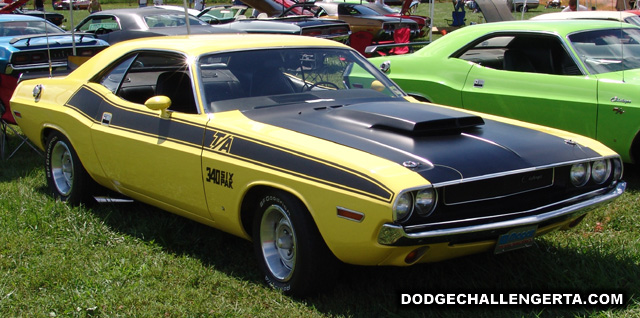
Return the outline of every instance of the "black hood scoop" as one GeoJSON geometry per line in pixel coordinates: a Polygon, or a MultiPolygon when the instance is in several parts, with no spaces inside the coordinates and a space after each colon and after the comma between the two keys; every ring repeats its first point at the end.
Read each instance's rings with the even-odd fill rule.
{"type": "Polygon", "coordinates": [[[381,130],[385,130],[412,136],[434,135],[454,133],[459,133],[467,129],[476,127],[484,124],[484,120],[481,117],[445,108],[426,107],[420,104],[410,104],[405,102],[399,103],[373,103],[353,105],[347,107],[336,109],[330,113],[332,116],[358,124],[366,126],[371,129],[381,130]]]}

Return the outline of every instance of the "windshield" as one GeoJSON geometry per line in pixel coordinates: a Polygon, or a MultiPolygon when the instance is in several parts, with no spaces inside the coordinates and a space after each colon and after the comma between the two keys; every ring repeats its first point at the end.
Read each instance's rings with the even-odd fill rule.
{"type": "Polygon", "coordinates": [[[393,14],[401,12],[387,5],[375,5],[370,8],[380,13],[381,14],[393,14]]]}
{"type": "MultiPolygon", "coordinates": [[[[185,25],[185,17],[184,13],[168,13],[164,14],[148,15],[144,16],[145,23],[151,28],[168,27],[176,27],[185,25]]],[[[190,25],[208,25],[207,23],[197,18],[192,16],[188,16],[190,25]]]]}
{"type": "Polygon", "coordinates": [[[573,34],[568,37],[580,59],[591,74],[596,74],[640,68],[640,29],[630,28],[617,28],[615,29],[609,29],[588,31],[573,34]]]}
{"type": "Polygon", "coordinates": [[[402,98],[405,94],[393,83],[361,56],[348,49],[303,48],[303,49],[258,50],[205,55],[200,58],[197,65],[200,79],[200,86],[205,105],[210,107],[210,111],[247,110],[259,107],[277,106],[289,103],[308,103],[314,100],[338,98],[342,99],[365,94],[382,94],[394,98],[402,98]]]}
{"type": "Polygon", "coordinates": [[[14,21],[0,22],[0,36],[18,36],[25,35],[46,34],[44,33],[52,34],[56,34],[65,33],[65,31],[59,28],[53,24],[47,21],[43,20],[41,21],[14,21]]]}
{"type": "Polygon", "coordinates": [[[636,15],[635,15],[628,17],[624,19],[625,22],[633,25],[640,26],[640,17],[636,15]]]}
{"type": "Polygon", "coordinates": [[[209,17],[223,19],[229,19],[234,18],[245,8],[239,7],[231,7],[227,8],[221,7],[218,8],[215,7],[211,8],[207,8],[202,11],[204,12],[201,17],[209,17]]]}
{"type": "Polygon", "coordinates": [[[361,15],[371,15],[375,16],[377,15],[381,15],[380,13],[368,7],[360,5],[356,5],[346,4],[348,5],[343,5],[339,6],[338,13],[341,15],[352,15],[356,16],[361,15]]]}

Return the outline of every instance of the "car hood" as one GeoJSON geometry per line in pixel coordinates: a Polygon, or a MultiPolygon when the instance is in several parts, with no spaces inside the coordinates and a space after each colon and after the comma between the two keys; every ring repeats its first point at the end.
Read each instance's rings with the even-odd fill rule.
{"type": "Polygon", "coordinates": [[[351,104],[347,106],[329,101],[314,102],[312,106],[292,105],[245,111],[245,115],[253,120],[331,141],[387,159],[417,172],[432,183],[447,182],[523,169],[546,166],[560,162],[567,162],[600,156],[594,150],[569,142],[562,138],[535,130],[486,119],[464,112],[444,107],[390,100],[381,102],[377,101],[351,104]]]}
{"type": "Polygon", "coordinates": [[[363,19],[374,20],[380,21],[386,23],[399,23],[416,24],[418,23],[408,18],[402,18],[398,17],[370,15],[340,15],[339,17],[340,19],[355,18],[363,19]]]}
{"type": "Polygon", "coordinates": [[[278,22],[279,21],[246,19],[244,20],[237,20],[237,21],[220,25],[215,26],[222,29],[227,28],[233,30],[240,30],[249,33],[267,33],[290,34],[300,34],[301,30],[300,26],[296,25],[297,24],[278,22]]]}
{"type": "Polygon", "coordinates": [[[317,26],[324,26],[328,27],[338,25],[349,25],[345,22],[340,20],[332,19],[317,18],[301,15],[296,16],[292,16],[282,17],[273,18],[273,21],[284,23],[290,23],[298,25],[302,27],[317,26]]]}
{"type": "Polygon", "coordinates": [[[237,33],[243,33],[239,30],[234,30],[220,26],[198,25],[190,26],[190,33],[188,33],[186,27],[175,27],[153,28],[146,30],[120,30],[114,31],[104,34],[95,35],[100,39],[112,44],[127,40],[139,38],[161,36],[196,34],[228,33],[232,32],[237,33]]]}

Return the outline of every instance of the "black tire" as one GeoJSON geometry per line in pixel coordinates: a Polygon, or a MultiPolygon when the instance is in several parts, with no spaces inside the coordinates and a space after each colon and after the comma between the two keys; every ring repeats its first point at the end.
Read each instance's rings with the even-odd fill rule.
{"type": "Polygon", "coordinates": [[[48,188],[53,197],[62,201],[67,202],[73,205],[88,204],[95,202],[92,196],[93,182],[84,168],[75,150],[67,138],[62,134],[58,132],[54,132],[49,135],[46,144],[45,165],[47,182],[48,188]]]}
{"type": "Polygon", "coordinates": [[[285,294],[299,297],[309,295],[324,290],[327,286],[327,277],[335,268],[336,260],[322,239],[306,207],[296,198],[286,193],[275,190],[261,196],[257,204],[253,222],[253,243],[260,270],[264,273],[264,278],[267,284],[276,289],[280,290],[285,294]]]}

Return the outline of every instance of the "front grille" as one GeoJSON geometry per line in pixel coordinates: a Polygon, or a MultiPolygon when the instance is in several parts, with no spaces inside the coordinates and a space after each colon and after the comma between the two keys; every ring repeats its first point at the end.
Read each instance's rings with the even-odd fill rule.
{"type": "Polygon", "coordinates": [[[575,203],[571,199],[581,196],[594,196],[608,190],[613,185],[613,175],[604,184],[598,185],[591,181],[583,187],[576,187],[572,185],[569,179],[570,166],[557,167],[514,174],[464,183],[445,186],[436,189],[439,200],[437,207],[432,214],[427,217],[420,217],[414,213],[409,220],[402,222],[409,233],[413,227],[421,231],[442,229],[484,224],[491,222],[503,221],[546,212],[550,210],[575,203]]]}
{"type": "Polygon", "coordinates": [[[552,186],[554,181],[553,177],[555,172],[552,168],[539,171],[535,171],[501,177],[454,185],[446,187],[442,190],[443,196],[443,203],[446,205],[453,205],[488,200],[505,197],[552,186]]]}

